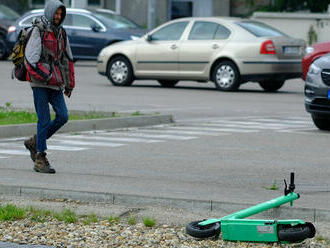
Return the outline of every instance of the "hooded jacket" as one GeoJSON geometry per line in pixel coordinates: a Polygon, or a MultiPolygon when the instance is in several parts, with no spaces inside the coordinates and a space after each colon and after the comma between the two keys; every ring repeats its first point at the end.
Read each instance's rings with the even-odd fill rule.
{"type": "Polygon", "coordinates": [[[62,2],[58,0],[51,0],[47,2],[44,11],[44,16],[43,16],[35,21],[33,29],[25,49],[25,65],[27,69],[27,78],[31,83],[31,87],[44,87],[59,90],[64,88],[68,91],[72,91],[75,85],[74,69],[73,64],[73,58],[68,38],[64,29],[61,25],[63,22],[66,15],[66,9],[62,2]],[[54,24],[54,16],[58,8],[62,8],[62,15],[61,22],[57,25],[54,24]]]}

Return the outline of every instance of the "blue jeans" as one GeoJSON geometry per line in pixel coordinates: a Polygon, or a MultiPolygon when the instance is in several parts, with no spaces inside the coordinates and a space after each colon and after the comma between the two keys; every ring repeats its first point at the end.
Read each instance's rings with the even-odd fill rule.
{"type": "Polygon", "coordinates": [[[49,138],[58,130],[68,121],[68,113],[66,105],[63,94],[61,90],[54,90],[46,88],[37,87],[33,87],[32,90],[33,90],[34,104],[38,119],[37,125],[36,146],[37,152],[43,152],[47,150],[46,140],[49,138]],[[54,111],[56,115],[54,120],[51,120],[50,114],[49,103],[51,104],[54,111]]]}

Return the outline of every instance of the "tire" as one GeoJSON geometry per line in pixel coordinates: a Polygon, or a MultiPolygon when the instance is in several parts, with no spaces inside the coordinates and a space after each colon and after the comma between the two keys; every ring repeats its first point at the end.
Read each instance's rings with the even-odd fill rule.
{"type": "Polygon", "coordinates": [[[279,226],[278,235],[279,242],[280,241],[295,242],[299,242],[304,240],[308,238],[313,238],[315,235],[315,228],[313,224],[311,223],[307,223],[305,224],[301,224],[294,226],[287,225],[279,226]]]}
{"type": "Polygon", "coordinates": [[[212,73],[212,81],[214,82],[217,89],[223,91],[234,91],[238,90],[239,86],[240,86],[241,78],[239,71],[237,67],[233,62],[229,61],[222,61],[216,65],[212,73]]]}
{"type": "Polygon", "coordinates": [[[161,85],[163,87],[171,88],[175,86],[178,82],[178,80],[158,80],[158,81],[161,85]]]}
{"type": "Polygon", "coordinates": [[[220,222],[219,222],[204,226],[199,226],[198,223],[200,223],[202,220],[198,221],[196,221],[189,223],[186,227],[186,233],[193,237],[198,238],[207,238],[215,236],[220,234],[221,229],[221,225],[220,222]]]}
{"type": "Polygon", "coordinates": [[[270,92],[275,92],[281,88],[284,85],[285,81],[286,80],[278,80],[274,79],[276,80],[264,80],[259,82],[259,85],[265,90],[263,91],[270,92]]]}
{"type": "Polygon", "coordinates": [[[107,75],[112,84],[116,86],[130,86],[133,82],[134,79],[132,66],[130,62],[126,57],[122,56],[118,56],[114,58],[108,63],[107,70],[107,75]]]}
{"type": "Polygon", "coordinates": [[[316,115],[312,115],[312,118],[315,125],[317,127],[321,130],[330,131],[330,118],[320,116],[316,115]]]}
{"type": "Polygon", "coordinates": [[[1,35],[0,38],[0,60],[4,60],[8,57],[7,46],[3,37],[1,35]]]}

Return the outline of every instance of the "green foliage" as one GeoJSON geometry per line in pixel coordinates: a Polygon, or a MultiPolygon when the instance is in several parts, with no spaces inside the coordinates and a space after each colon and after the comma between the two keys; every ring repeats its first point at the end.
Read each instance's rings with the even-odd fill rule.
{"type": "Polygon", "coordinates": [[[146,227],[151,227],[155,226],[156,222],[155,219],[151,218],[150,218],[146,217],[148,218],[143,218],[143,222],[146,227]]]}
{"type": "Polygon", "coordinates": [[[27,210],[29,212],[30,216],[30,220],[37,222],[43,223],[47,221],[47,217],[48,219],[51,215],[51,211],[48,210],[38,209],[32,206],[30,207],[28,207],[27,210]]]}
{"type": "Polygon", "coordinates": [[[8,205],[0,206],[0,221],[12,221],[25,218],[26,210],[19,208],[14,205],[10,204],[6,204],[8,205]]]}
{"type": "MultiPolygon", "coordinates": [[[[288,12],[292,12],[302,10],[309,10],[312,12],[326,12],[330,3],[330,0],[317,0],[319,1],[311,0],[275,0],[270,2],[268,6],[261,6],[256,10],[259,11],[268,11],[281,12],[285,11],[288,12]]],[[[250,6],[255,6],[255,1],[253,0],[246,0],[246,5],[252,7],[250,6]]]]}
{"type": "Polygon", "coordinates": [[[135,225],[137,223],[137,219],[136,216],[132,216],[134,215],[130,216],[127,220],[128,224],[131,225],[135,225]]]}
{"type": "Polygon", "coordinates": [[[89,215],[83,220],[83,223],[86,225],[92,224],[90,223],[95,223],[99,221],[95,214],[93,213],[89,215]]]}
{"type": "Polygon", "coordinates": [[[78,218],[76,214],[72,211],[70,209],[66,209],[61,212],[57,213],[54,214],[54,218],[58,220],[59,221],[64,221],[66,223],[73,223],[77,222],[78,218]]]}
{"type": "Polygon", "coordinates": [[[119,217],[118,216],[112,217],[114,216],[110,216],[108,219],[108,220],[110,224],[117,223],[119,222],[119,217]]]}
{"type": "Polygon", "coordinates": [[[270,187],[264,187],[265,189],[270,190],[277,190],[280,188],[277,186],[277,182],[275,179],[273,183],[270,187]]]}

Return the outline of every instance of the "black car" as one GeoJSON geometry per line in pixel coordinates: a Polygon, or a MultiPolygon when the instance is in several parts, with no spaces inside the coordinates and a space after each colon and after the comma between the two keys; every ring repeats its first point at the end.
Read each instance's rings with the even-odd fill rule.
{"type": "MultiPolygon", "coordinates": [[[[63,25],[66,30],[70,43],[74,59],[96,59],[102,48],[116,42],[127,40],[136,39],[142,36],[146,31],[134,22],[115,13],[109,10],[100,9],[94,10],[89,10],[68,8],[66,17],[63,23],[63,25]]],[[[20,30],[25,27],[31,26],[33,20],[43,15],[43,9],[29,11],[17,20],[13,26],[9,28],[7,39],[8,47],[11,49],[15,43],[20,30]]]]}
{"type": "Polygon", "coordinates": [[[15,20],[19,18],[19,14],[15,12],[15,11],[4,5],[0,4],[0,60],[5,59],[8,55],[8,49],[5,42],[8,28],[15,22],[15,20]]]}
{"type": "Polygon", "coordinates": [[[321,130],[326,130],[330,131],[330,53],[323,56],[316,60],[310,65],[309,70],[307,74],[305,86],[305,105],[307,112],[311,113],[312,118],[315,125],[321,130]]]}

